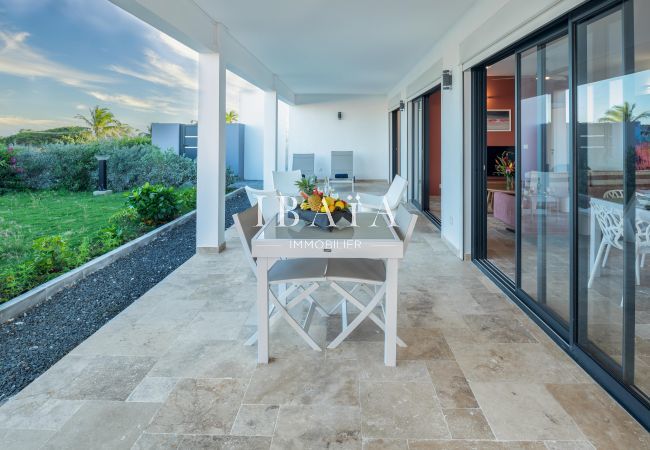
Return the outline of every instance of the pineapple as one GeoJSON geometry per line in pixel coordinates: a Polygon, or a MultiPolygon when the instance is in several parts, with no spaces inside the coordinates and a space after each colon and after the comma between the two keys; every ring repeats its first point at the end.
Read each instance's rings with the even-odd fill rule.
{"type": "Polygon", "coordinates": [[[320,196],[313,194],[307,199],[310,209],[314,212],[319,212],[321,208],[322,204],[322,201],[320,196]]]}

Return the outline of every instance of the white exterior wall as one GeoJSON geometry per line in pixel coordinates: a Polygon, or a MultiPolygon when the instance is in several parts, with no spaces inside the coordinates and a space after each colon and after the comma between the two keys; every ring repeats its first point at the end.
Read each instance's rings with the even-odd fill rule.
{"type": "Polygon", "coordinates": [[[242,93],[239,100],[240,107],[239,114],[239,122],[245,125],[245,131],[244,172],[244,178],[247,180],[263,180],[263,156],[264,134],[264,92],[260,90],[256,90],[251,92],[242,93]]]}
{"type": "Polygon", "coordinates": [[[335,150],[354,150],[355,178],[362,180],[380,179],[387,180],[389,175],[389,142],[386,98],[382,96],[334,96],[321,96],[297,97],[297,104],[291,107],[289,134],[289,169],[291,166],[293,153],[315,153],[315,173],[319,178],[330,175],[330,151],[335,150]],[[342,112],[342,120],[338,120],[337,115],[338,111],[342,112]]]}
{"type": "MultiPolygon", "coordinates": [[[[467,69],[532,32],[584,2],[584,0],[540,0],[536,2],[526,2],[518,0],[484,0],[476,5],[434,46],[427,56],[388,94],[387,99],[401,98],[406,101],[435,86],[437,81],[434,74],[443,69],[452,70],[453,80],[452,91],[442,91],[442,225],[441,236],[461,259],[469,251],[470,245],[471,208],[463,208],[471,201],[470,190],[471,183],[468,154],[471,150],[471,141],[464,139],[466,126],[471,125],[464,120],[464,103],[469,105],[465,97],[470,95],[469,89],[464,89],[463,70],[467,69]]],[[[411,140],[408,136],[409,125],[406,110],[402,116],[402,167],[411,167],[411,149],[403,144],[411,140]],[[408,165],[403,162],[408,154],[408,165]]]]}

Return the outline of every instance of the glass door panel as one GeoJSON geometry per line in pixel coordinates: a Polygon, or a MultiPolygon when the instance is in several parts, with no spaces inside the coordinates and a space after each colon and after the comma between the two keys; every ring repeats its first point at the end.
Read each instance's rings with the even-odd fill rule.
{"type": "Polygon", "coordinates": [[[411,102],[412,114],[412,125],[411,129],[412,137],[412,172],[411,176],[412,190],[412,200],[418,207],[422,207],[423,181],[423,135],[422,131],[423,123],[423,102],[421,97],[411,102]]]}
{"type": "Polygon", "coordinates": [[[569,56],[568,37],[564,36],[520,53],[519,103],[520,107],[520,169],[518,175],[522,187],[520,203],[521,212],[520,249],[521,288],[535,301],[566,325],[569,321],[570,243],[569,199],[570,191],[570,156],[568,103],[569,99],[569,78],[568,68],[569,56]]]}
{"type": "Polygon", "coordinates": [[[650,13],[647,1],[628,1],[606,13],[578,24],[576,28],[577,46],[576,50],[578,185],[578,235],[579,343],[616,376],[647,394],[650,390],[650,342],[648,338],[650,323],[650,274],[644,260],[646,237],[650,237],[650,191],[650,33],[644,20],[638,19],[650,13]]]}

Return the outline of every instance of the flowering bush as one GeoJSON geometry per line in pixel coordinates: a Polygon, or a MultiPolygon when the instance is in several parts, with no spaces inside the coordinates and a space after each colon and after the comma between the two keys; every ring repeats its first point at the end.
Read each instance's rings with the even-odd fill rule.
{"type": "Polygon", "coordinates": [[[19,167],[15,152],[12,146],[7,148],[0,149],[0,189],[15,189],[21,186],[20,179],[23,169],[19,167]]]}

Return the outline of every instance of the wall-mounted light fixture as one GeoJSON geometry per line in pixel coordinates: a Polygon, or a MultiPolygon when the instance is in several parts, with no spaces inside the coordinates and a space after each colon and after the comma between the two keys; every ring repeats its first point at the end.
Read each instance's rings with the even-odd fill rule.
{"type": "Polygon", "coordinates": [[[400,111],[404,111],[405,109],[405,102],[402,100],[400,100],[399,105],[399,109],[400,111]]]}
{"type": "Polygon", "coordinates": [[[442,89],[445,90],[451,90],[452,88],[452,74],[451,70],[443,70],[442,77],[442,89]]]}
{"type": "Polygon", "coordinates": [[[338,120],[342,120],[342,112],[338,112],[338,120]]]}

